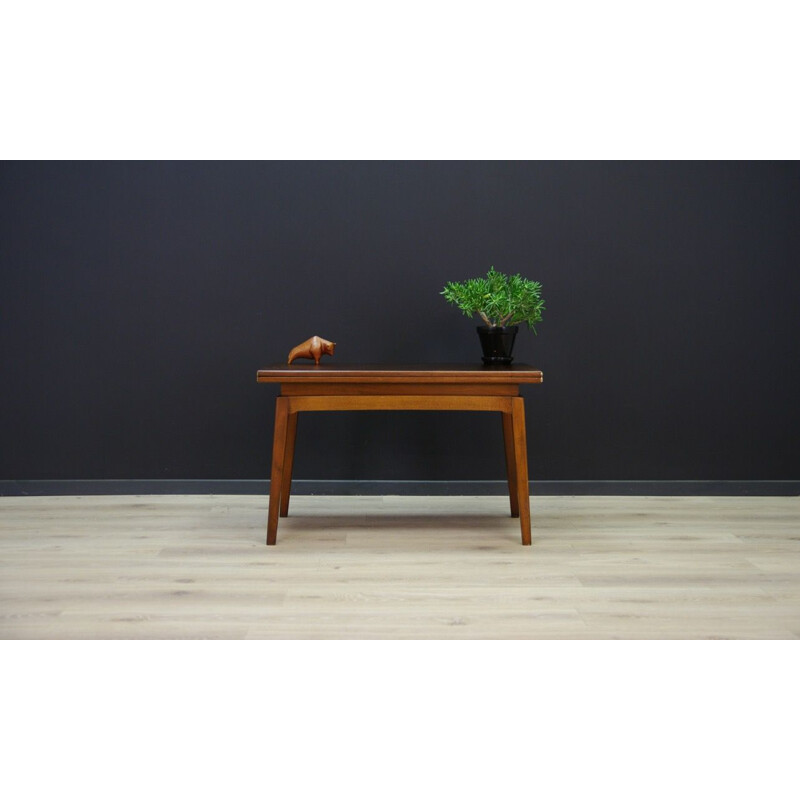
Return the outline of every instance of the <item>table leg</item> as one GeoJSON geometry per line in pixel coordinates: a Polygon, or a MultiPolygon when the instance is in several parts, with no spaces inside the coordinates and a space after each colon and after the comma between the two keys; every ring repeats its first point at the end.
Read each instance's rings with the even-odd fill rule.
{"type": "Polygon", "coordinates": [[[517,493],[516,458],[515,453],[513,429],[512,416],[510,412],[501,412],[503,430],[505,454],[507,478],[508,482],[511,516],[516,518],[519,517],[519,505],[517,493]]]}
{"type": "Polygon", "coordinates": [[[281,500],[283,475],[288,423],[288,399],[283,397],[277,397],[276,404],[270,485],[270,493],[266,545],[275,545],[276,543],[279,509],[281,500]]]}
{"type": "Polygon", "coordinates": [[[298,416],[298,412],[288,413],[286,440],[286,445],[284,454],[280,516],[284,517],[288,516],[288,510],[291,491],[293,465],[298,416]]]}
{"type": "Polygon", "coordinates": [[[524,400],[520,397],[513,397],[512,402],[512,423],[516,471],[516,486],[522,542],[523,545],[531,545],[531,537],[530,506],[525,418],[524,409],[524,400]]]}

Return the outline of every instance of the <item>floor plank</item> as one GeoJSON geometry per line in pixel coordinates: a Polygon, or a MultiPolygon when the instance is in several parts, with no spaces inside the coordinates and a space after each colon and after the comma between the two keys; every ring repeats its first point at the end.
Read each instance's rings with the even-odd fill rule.
{"type": "Polygon", "coordinates": [[[507,497],[293,497],[290,516],[280,521],[277,547],[265,547],[266,497],[201,496],[0,497],[0,638],[9,639],[794,639],[800,637],[800,497],[532,497],[533,547],[520,546],[518,521],[509,517],[507,497]]]}

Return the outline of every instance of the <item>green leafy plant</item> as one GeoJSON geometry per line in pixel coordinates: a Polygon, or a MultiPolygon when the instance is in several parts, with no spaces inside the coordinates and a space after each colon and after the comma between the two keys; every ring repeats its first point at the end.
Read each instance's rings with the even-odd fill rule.
{"type": "Polygon", "coordinates": [[[541,293],[541,283],[523,278],[518,274],[509,276],[495,270],[492,265],[485,278],[476,278],[458,282],[448,282],[441,293],[449,303],[458,306],[467,317],[477,313],[488,327],[501,327],[526,323],[536,334],[535,323],[542,321],[542,312],[545,308],[541,293]]]}

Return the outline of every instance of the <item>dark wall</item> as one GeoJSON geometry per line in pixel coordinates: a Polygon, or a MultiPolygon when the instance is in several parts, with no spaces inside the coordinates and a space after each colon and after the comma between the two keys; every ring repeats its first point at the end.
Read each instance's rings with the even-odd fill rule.
{"type": "MultiPolygon", "coordinates": [[[[141,478],[266,478],[276,388],[255,384],[256,368],[284,360],[290,347],[314,333],[337,341],[336,362],[478,362],[476,326],[438,296],[444,282],[481,275],[491,266],[541,281],[548,309],[537,337],[523,328],[517,340],[515,358],[544,370],[545,384],[527,389],[531,477],[555,480],[783,480],[800,478],[800,325],[797,320],[800,291],[800,166],[792,163],[280,162],[4,163],[0,169],[0,479],[141,478]]],[[[301,418],[295,476],[313,479],[490,480],[504,477],[499,424],[492,414],[311,414],[301,418]]]]}

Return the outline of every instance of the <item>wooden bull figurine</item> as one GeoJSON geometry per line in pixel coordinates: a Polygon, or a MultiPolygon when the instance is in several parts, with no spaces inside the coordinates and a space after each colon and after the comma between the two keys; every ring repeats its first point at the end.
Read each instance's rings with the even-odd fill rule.
{"type": "Polygon", "coordinates": [[[288,364],[292,363],[295,358],[307,358],[314,359],[316,365],[319,365],[321,355],[334,355],[335,343],[321,338],[315,335],[304,342],[298,345],[291,350],[288,357],[288,364]]]}

